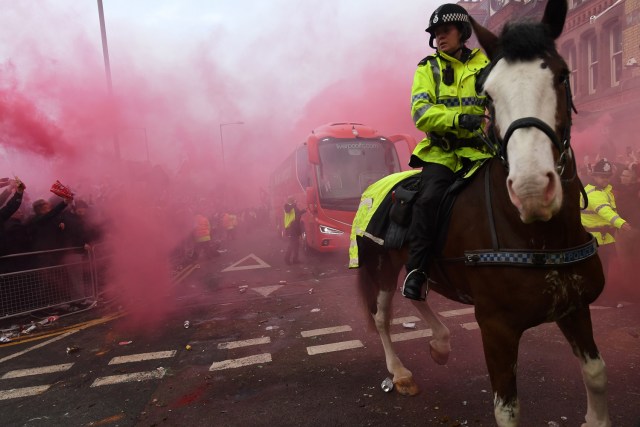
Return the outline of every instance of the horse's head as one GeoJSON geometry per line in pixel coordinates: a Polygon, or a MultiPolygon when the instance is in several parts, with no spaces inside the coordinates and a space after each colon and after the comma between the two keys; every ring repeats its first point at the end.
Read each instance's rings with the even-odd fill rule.
{"type": "Polygon", "coordinates": [[[571,96],[568,81],[569,72],[566,64],[555,48],[555,41],[562,31],[567,11],[566,0],[549,0],[542,21],[538,23],[525,22],[507,24],[499,38],[473,20],[472,25],[480,43],[492,62],[484,81],[480,81],[484,91],[492,102],[492,110],[494,134],[502,148],[501,153],[508,167],[507,187],[510,199],[520,213],[521,220],[525,223],[548,220],[558,212],[562,204],[563,195],[560,176],[569,155],[569,134],[571,123],[571,96]]]}

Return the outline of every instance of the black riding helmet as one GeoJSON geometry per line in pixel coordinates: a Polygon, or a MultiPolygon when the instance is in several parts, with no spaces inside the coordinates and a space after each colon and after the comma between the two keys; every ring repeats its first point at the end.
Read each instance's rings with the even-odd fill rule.
{"type": "Polygon", "coordinates": [[[444,4],[437,8],[432,14],[429,20],[429,24],[425,31],[431,34],[429,43],[430,47],[436,49],[433,43],[435,38],[435,29],[439,26],[445,24],[452,23],[456,24],[462,36],[461,40],[463,43],[471,37],[472,31],[468,12],[461,6],[456,4],[444,4]]]}

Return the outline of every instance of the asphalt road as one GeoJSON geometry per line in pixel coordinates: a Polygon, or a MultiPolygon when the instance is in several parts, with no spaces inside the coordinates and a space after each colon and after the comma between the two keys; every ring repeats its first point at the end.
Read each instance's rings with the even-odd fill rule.
{"type": "MultiPolygon", "coordinates": [[[[33,340],[0,346],[0,424],[10,426],[465,426],[494,426],[492,395],[482,353],[482,347],[472,308],[430,294],[430,302],[451,330],[453,351],[446,367],[433,364],[428,353],[428,331],[410,304],[398,296],[394,305],[396,348],[405,365],[412,371],[423,392],[411,398],[381,391],[380,383],[388,376],[378,335],[367,327],[366,317],[356,298],[353,272],[346,269],[346,254],[304,256],[304,264],[288,267],[282,262],[284,243],[265,230],[255,230],[224,246],[228,250],[212,260],[199,262],[199,268],[186,269],[171,294],[168,313],[152,327],[137,327],[131,320],[132,315],[119,313],[117,301],[105,301],[92,310],[63,318],[33,340]],[[415,330],[402,326],[405,322],[415,322],[415,330]],[[78,347],[78,351],[66,354],[70,346],[78,347]]],[[[518,383],[523,426],[579,426],[584,419],[586,399],[578,365],[557,327],[551,323],[527,332],[521,342],[518,383]]],[[[618,308],[613,304],[596,303],[592,310],[596,339],[607,365],[610,411],[614,426],[640,426],[640,313],[638,301],[628,301],[618,308]]]]}

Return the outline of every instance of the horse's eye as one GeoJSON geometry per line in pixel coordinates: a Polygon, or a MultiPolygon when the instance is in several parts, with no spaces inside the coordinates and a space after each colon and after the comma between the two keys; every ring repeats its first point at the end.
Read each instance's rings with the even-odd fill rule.
{"type": "Polygon", "coordinates": [[[548,68],[548,64],[546,62],[542,62],[541,65],[540,65],[542,69],[544,69],[548,68]]]}

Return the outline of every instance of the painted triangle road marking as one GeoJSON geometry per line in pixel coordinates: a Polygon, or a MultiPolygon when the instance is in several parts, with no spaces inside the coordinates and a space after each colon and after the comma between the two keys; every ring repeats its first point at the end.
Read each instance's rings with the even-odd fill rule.
{"type": "Polygon", "coordinates": [[[250,289],[266,297],[273,292],[282,287],[284,286],[282,285],[274,285],[273,286],[269,286],[254,288],[250,289]]]}
{"type": "Polygon", "coordinates": [[[223,272],[236,271],[253,269],[266,268],[272,267],[253,253],[245,257],[228,267],[221,271],[223,272]],[[254,264],[244,265],[240,265],[249,259],[253,260],[254,264]]]}

